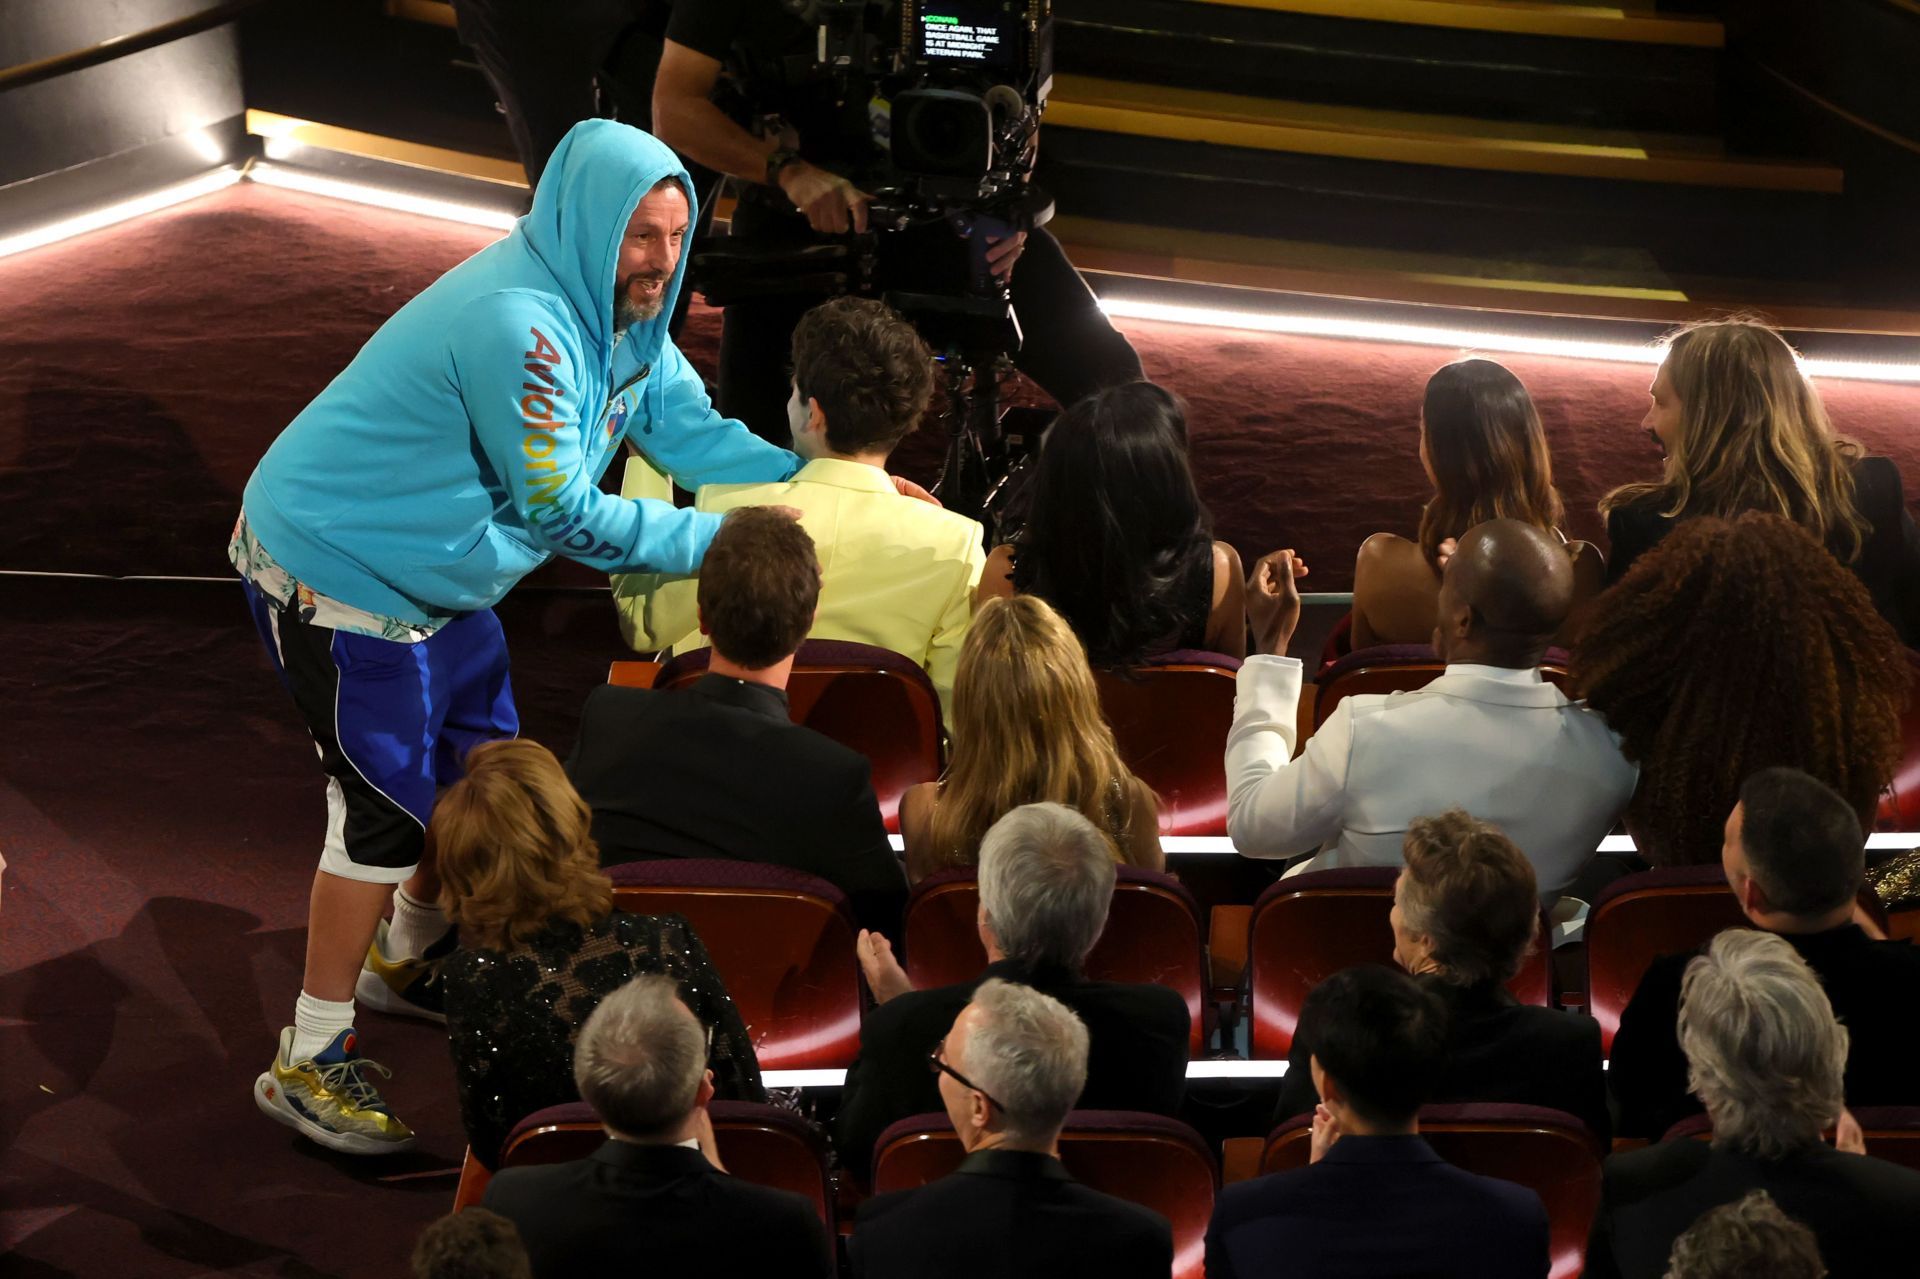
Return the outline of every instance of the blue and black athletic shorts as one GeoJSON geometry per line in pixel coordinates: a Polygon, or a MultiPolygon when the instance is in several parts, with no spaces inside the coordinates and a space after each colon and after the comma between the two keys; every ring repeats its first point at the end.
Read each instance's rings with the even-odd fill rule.
{"type": "Polygon", "coordinates": [[[508,656],[502,627],[490,608],[462,615],[424,640],[409,644],[303,622],[296,607],[281,604],[243,578],[250,611],[277,670],[313,736],[327,780],[327,833],[319,868],[346,879],[397,884],[411,877],[421,858],[426,827],[438,791],[461,778],[466,752],[481,741],[516,737],[519,723],[510,685],[508,656]]]}

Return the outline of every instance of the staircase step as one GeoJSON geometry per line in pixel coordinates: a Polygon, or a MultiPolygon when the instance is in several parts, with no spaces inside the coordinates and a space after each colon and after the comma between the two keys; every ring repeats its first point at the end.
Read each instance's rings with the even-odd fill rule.
{"type": "Polygon", "coordinates": [[[1102,77],[1288,98],[1504,118],[1717,132],[1721,30],[1716,22],[1658,17],[1587,5],[1467,3],[1429,0],[1057,0],[1057,65],[1064,71],[1102,77]]]}
{"type": "Polygon", "coordinates": [[[1585,269],[1589,250],[1640,251],[1669,271],[1735,277],[1814,278],[1833,265],[1835,201],[1822,193],[1611,180],[1353,158],[1347,155],[1276,151],[1048,126],[1038,178],[1064,210],[1195,231],[1473,256],[1522,255],[1585,269]]]}
{"type": "Polygon", "coordinates": [[[1233,94],[1065,75],[1057,77],[1046,120],[1052,127],[1258,150],[1489,171],[1760,190],[1839,194],[1844,181],[1840,169],[1818,161],[1754,159],[1728,156],[1710,139],[1549,126],[1276,100],[1233,94]]]}
{"type": "Polygon", "coordinates": [[[1178,0],[1185,5],[1201,4],[1281,13],[1472,30],[1589,39],[1716,48],[1725,45],[1724,26],[1716,19],[1693,15],[1664,14],[1649,6],[1627,7],[1594,5],[1577,0],[1178,0]]]}

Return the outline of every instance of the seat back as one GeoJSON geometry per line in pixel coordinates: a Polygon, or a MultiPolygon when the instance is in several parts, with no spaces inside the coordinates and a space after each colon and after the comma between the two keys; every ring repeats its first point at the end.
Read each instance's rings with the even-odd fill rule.
{"type": "Polygon", "coordinates": [[[1920,653],[1909,648],[1907,656],[1914,675],[1914,683],[1900,719],[1902,756],[1880,802],[1875,825],[1878,830],[1899,832],[1920,829],[1920,653]]]}
{"type": "Polygon", "coordinates": [[[629,863],[610,868],[616,908],[638,914],[676,914],[685,918],[703,943],[748,1028],[762,1069],[832,1068],[848,1066],[857,1052],[864,991],[855,952],[856,929],[844,893],[822,879],[783,867],[721,860],[690,859],[629,863]]]}
{"type": "MultiPolygon", "coordinates": [[[[1920,1172],[1920,1107],[1851,1107],[1851,1112],[1863,1131],[1867,1155],[1920,1172]]],[[[1697,1114],[1675,1124],[1662,1137],[1663,1141],[1685,1139],[1710,1140],[1712,1135],[1711,1122],[1706,1114],[1697,1114]]]]}
{"type": "MultiPolygon", "coordinates": [[[[897,832],[899,800],[909,786],[938,779],[943,765],[941,711],[936,690],[922,668],[905,656],[875,646],[841,641],[807,640],[798,651],[786,688],[792,719],[866,756],[871,763],[874,789],[889,831],[897,832]]],[[[706,674],[712,651],[700,648],[671,658],[657,674],[655,688],[683,688],[706,674]]]]}
{"type": "MultiPolygon", "coordinates": [[[[1324,668],[1316,680],[1314,724],[1316,729],[1330,717],[1339,702],[1352,695],[1414,691],[1420,689],[1444,672],[1445,664],[1428,645],[1379,645],[1355,650],[1324,668]]],[[[1561,649],[1551,648],[1539,668],[1542,677],[1571,696],[1570,655],[1561,649]]]]}
{"type": "MultiPolygon", "coordinates": [[[[824,1136],[796,1113],[762,1103],[716,1100],[708,1105],[720,1157],[729,1174],[752,1183],[799,1194],[811,1204],[830,1233],[833,1227],[833,1195],[824,1136]]],[[[516,1123],[502,1148],[501,1169],[571,1161],[591,1155],[607,1138],[592,1110],[583,1101],[547,1108],[516,1123]]]]}
{"type": "Polygon", "coordinates": [[[1114,732],[1117,747],[1126,766],[1159,796],[1162,834],[1222,836],[1226,835],[1227,793],[1223,748],[1232,719],[1239,660],[1225,655],[1182,650],[1151,659],[1147,665],[1124,673],[1098,671],[1095,678],[1104,712],[1114,732]]]}
{"type": "MultiPolygon", "coordinates": [[[[1331,974],[1361,963],[1392,963],[1393,939],[1390,921],[1396,867],[1321,870],[1286,877],[1266,889],[1255,904],[1249,931],[1248,965],[1252,1056],[1256,1059],[1285,1059],[1289,1055],[1301,1008],[1314,987],[1331,974]]],[[[1539,941],[1508,988],[1522,1003],[1549,1007],[1552,1002],[1551,960],[1547,947],[1548,926],[1543,916],[1539,941]]]]}
{"type": "Polygon", "coordinates": [[[1718,865],[1657,870],[1625,876],[1608,885],[1593,902],[1585,927],[1587,966],[1587,1010],[1600,1023],[1603,1054],[1609,1054],[1621,1014],[1651,962],[1660,955],[1685,952],[1704,944],[1723,929],[1749,926],[1718,865]]]}
{"type": "MultiPolygon", "coordinates": [[[[1582,1272],[1587,1239],[1600,1199],[1602,1147],[1579,1119],[1563,1112],[1535,1106],[1472,1104],[1427,1106],[1420,1113],[1420,1134],[1445,1161],[1467,1171],[1516,1183],[1538,1193],[1549,1215],[1551,1279],[1571,1279],[1582,1272]]],[[[1305,1167],[1309,1161],[1311,1115],[1303,1113],[1270,1133],[1262,1161],[1263,1174],[1305,1167]]]]}
{"type": "MultiPolygon", "coordinates": [[[[1198,1133],[1179,1121],[1151,1114],[1110,1111],[1076,1111],[1071,1113],[1059,1142],[1060,1158],[1075,1179],[1101,1192],[1148,1207],[1170,1220],[1174,1243],[1173,1279],[1203,1279],[1205,1232],[1219,1186],[1219,1170],[1212,1153],[1198,1133]]],[[[891,1124],[877,1142],[872,1186],[876,1194],[915,1188],[951,1173],[965,1156],[945,1114],[925,1114],[891,1124]]]]}
{"type": "MultiPolygon", "coordinates": [[[[1107,923],[1086,964],[1087,975],[1095,980],[1168,986],[1184,995],[1191,1015],[1190,1054],[1197,1058],[1205,1052],[1207,972],[1200,908],[1190,893],[1172,875],[1119,865],[1107,923]]],[[[972,870],[940,871],[917,884],[909,897],[904,924],[905,970],[917,989],[973,982],[988,962],[977,931],[978,885],[972,870]]]]}

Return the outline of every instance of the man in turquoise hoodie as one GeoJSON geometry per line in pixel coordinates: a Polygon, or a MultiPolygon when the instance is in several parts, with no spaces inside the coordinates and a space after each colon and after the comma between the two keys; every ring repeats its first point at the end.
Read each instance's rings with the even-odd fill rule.
{"type": "Polygon", "coordinates": [[[603,494],[596,485],[623,439],[683,487],[786,480],[799,460],[714,412],[698,376],[667,336],[667,319],[682,283],[692,184],[670,149],[630,126],[593,119],[571,129],[545,169],[530,211],[506,238],[457,266],[398,311],[270,447],[250,479],[229,552],[270,655],[314,736],[328,781],[328,828],[313,891],[303,990],[272,1067],[256,1080],[255,1101],[264,1112],[333,1149],[364,1154],[407,1149],[413,1136],[380,1097],[357,1050],[353,1003],[441,1021],[436,968],[453,943],[424,835],[437,790],[453,782],[472,743],[517,734],[503,633],[491,609],[521,577],[559,553],[607,572],[695,572],[722,516],[603,494]]]}

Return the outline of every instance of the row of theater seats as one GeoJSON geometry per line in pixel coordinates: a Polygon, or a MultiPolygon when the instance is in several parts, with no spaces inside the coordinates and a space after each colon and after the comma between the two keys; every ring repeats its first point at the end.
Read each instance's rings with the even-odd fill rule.
{"type": "MultiPolygon", "coordinates": [[[[1178,1120],[1128,1112],[1078,1111],[1070,1117],[1060,1143],[1061,1159],[1082,1183],[1161,1212],[1172,1224],[1175,1247],[1174,1279],[1202,1279],[1205,1232],[1220,1185],[1247,1176],[1298,1169],[1308,1162],[1311,1115],[1297,1116],[1265,1137],[1229,1143],[1225,1172],[1202,1136],[1178,1120]]],[[[1603,1150],[1574,1116],[1534,1106],[1482,1105],[1428,1106],[1421,1114],[1421,1133],[1450,1164],[1529,1187],[1540,1195],[1550,1217],[1552,1277],[1570,1279],[1582,1270],[1586,1240],[1599,1201],[1603,1150]]],[[[831,1233],[851,1220],[828,1168],[826,1147],[818,1130],[791,1112],[752,1103],[716,1102],[711,1111],[722,1163],[736,1176],[799,1193],[813,1203],[831,1233]]],[[[881,1135],[870,1176],[875,1194],[922,1186],[954,1170],[963,1153],[944,1114],[927,1114],[899,1121],[881,1135]]],[[[605,1134],[584,1103],[547,1109],[519,1123],[504,1148],[502,1167],[582,1159],[601,1143],[605,1134]]],[[[1920,1107],[1858,1111],[1870,1155],[1920,1169],[1920,1107]]],[[[478,1202],[488,1178],[471,1160],[457,1195],[455,1211],[478,1202]]],[[[1677,1127],[1667,1139],[1710,1136],[1703,1117],[1677,1127]]]]}
{"type": "MultiPolygon", "coordinates": [[[[823,880],[785,868],[718,860],[636,862],[612,868],[617,908],[643,914],[677,913],[687,918],[703,940],[753,1036],[763,1070],[845,1068],[857,1050],[865,993],[854,947],[857,930],[843,893],[823,880]]],[[[1096,979],[1164,985],[1185,995],[1194,1021],[1191,1054],[1203,1057],[1216,1004],[1250,1014],[1252,1057],[1284,1061],[1306,996],[1324,977],[1357,963],[1391,963],[1392,868],[1315,871],[1276,882],[1252,906],[1244,983],[1230,990],[1211,985],[1200,906],[1176,878],[1151,871],[1120,866],[1106,930],[1089,958],[1088,974],[1096,979]]],[[[1578,992],[1557,992],[1545,949],[1537,950],[1509,988],[1524,1003],[1584,1008],[1600,1022],[1607,1049],[1623,1009],[1653,957],[1701,945],[1721,930],[1746,923],[1717,866],[1644,872],[1620,878],[1597,897],[1586,926],[1587,978],[1578,992]]],[[[907,909],[902,950],[907,973],[920,988],[972,981],[986,964],[975,926],[977,883],[968,871],[931,876],[913,889],[907,909]]]]}
{"type": "MultiPolygon", "coordinates": [[[[1225,836],[1227,804],[1222,750],[1231,724],[1238,659],[1215,653],[1178,651],[1155,658],[1145,667],[1124,675],[1102,672],[1095,676],[1124,761],[1162,799],[1163,835],[1225,836]]],[[[900,797],[909,786],[938,778],[942,765],[940,707],[923,670],[903,656],[870,646],[834,641],[808,641],[800,648],[787,690],[794,719],[864,754],[872,761],[874,785],[890,830],[896,831],[900,797]]],[[[1417,690],[1445,669],[1428,647],[1397,645],[1357,650],[1319,672],[1313,697],[1302,701],[1301,741],[1349,695],[1417,690]]],[[[1920,830],[1920,697],[1902,718],[1905,754],[1880,808],[1878,827],[1888,830],[1920,830]]],[[[704,674],[707,650],[695,650],[665,663],[615,662],[609,679],[616,684],[677,688],[704,674]]],[[[1567,653],[1551,649],[1541,674],[1567,689],[1567,653]]]]}

